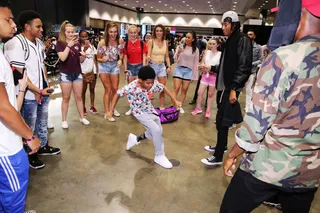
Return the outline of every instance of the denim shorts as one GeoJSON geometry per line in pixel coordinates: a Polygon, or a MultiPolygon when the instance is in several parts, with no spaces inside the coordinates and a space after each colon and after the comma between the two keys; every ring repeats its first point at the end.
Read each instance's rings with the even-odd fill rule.
{"type": "Polygon", "coordinates": [[[81,73],[64,73],[60,72],[60,76],[59,81],[60,83],[77,82],[81,81],[81,82],[83,81],[83,77],[82,77],[81,73]]]}
{"type": "Polygon", "coordinates": [[[173,77],[175,78],[179,78],[185,80],[191,80],[193,75],[192,70],[192,69],[188,67],[176,66],[175,70],[174,71],[173,77]]]}
{"type": "Polygon", "coordinates": [[[120,70],[118,66],[117,68],[118,62],[119,61],[112,61],[114,62],[110,62],[98,63],[99,73],[100,74],[111,74],[113,75],[120,74],[120,70]]]}
{"type": "Polygon", "coordinates": [[[157,77],[167,77],[166,67],[164,63],[160,64],[155,63],[150,61],[149,63],[149,67],[150,65],[154,70],[156,74],[157,77]]]}
{"type": "Polygon", "coordinates": [[[142,67],[142,63],[133,65],[128,63],[127,66],[127,68],[130,72],[130,76],[134,76],[134,77],[138,76],[139,69],[142,67]]]}

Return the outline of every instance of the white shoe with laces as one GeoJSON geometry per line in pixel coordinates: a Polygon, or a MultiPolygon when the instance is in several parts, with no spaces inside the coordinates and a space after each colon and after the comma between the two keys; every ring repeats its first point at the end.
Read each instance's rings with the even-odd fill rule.
{"type": "Polygon", "coordinates": [[[154,159],[154,162],[161,166],[162,167],[167,169],[171,169],[173,166],[172,164],[164,154],[162,155],[156,155],[154,159]]]}
{"type": "Polygon", "coordinates": [[[185,112],[183,108],[179,108],[179,113],[184,114],[185,112]]]}
{"type": "Polygon", "coordinates": [[[62,128],[64,129],[68,129],[68,122],[66,121],[62,121],[62,128]]]}
{"type": "Polygon", "coordinates": [[[141,143],[137,141],[137,136],[131,133],[130,133],[128,137],[128,139],[126,149],[127,151],[131,149],[133,146],[138,145],[141,143]]]}
{"type": "Polygon", "coordinates": [[[117,117],[120,117],[120,113],[115,109],[113,115],[117,117]]]}
{"type": "Polygon", "coordinates": [[[80,122],[85,125],[89,125],[90,123],[86,118],[82,118],[82,120],[80,117],[80,122]]]}

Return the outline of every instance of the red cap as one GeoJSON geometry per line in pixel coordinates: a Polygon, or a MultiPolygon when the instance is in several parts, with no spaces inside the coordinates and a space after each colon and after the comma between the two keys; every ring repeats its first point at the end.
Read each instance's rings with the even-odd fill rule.
{"type": "Polygon", "coordinates": [[[315,16],[320,17],[320,1],[318,0],[302,0],[302,7],[307,9],[309,12],[315,16]]]}

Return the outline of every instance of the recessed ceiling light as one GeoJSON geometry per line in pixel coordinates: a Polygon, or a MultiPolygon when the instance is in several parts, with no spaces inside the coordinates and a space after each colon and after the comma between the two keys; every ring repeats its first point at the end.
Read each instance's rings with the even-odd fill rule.
{"type": "Polygon", "coordinates": [[[234,2],[234,4],[237,4],[237,2],[234,2]]]}
{"type": "Polygon", "coordinates": [[[193,11],[195,11],[194,9],[193,11]]]}
{"type": "Polygon", "coordinates": [[[150,8],[153,9],[152,5],[150,8]]]}
{"type": "Polygon", "coordinates": [[[114,2],[117,3],[117,1],[114,2]]]}
{"type": "Polygon", "coordinates": [[[212,2],[208,1],[209,4],[212,2]]]}
{"type": "Polygon", "coordinates": [[[138,3],[139,3],[139,1],[135,1],[138,3]]]}
{"type": "Polygon", "coordinates": [[[124,6],[127,6],[127,4],[124,4],[124,6]]]}
{"type": "Polygon", "coordinates": [[[172,7],[169,8],[172,9],[172,7]]]}
{"type": "Polygon", "coordinates": [[[173,11],[178,11],[176,9],[173,11]]]}
{"type": "Polygon", "coordinates": [[[162,12],[164,11],[159,11],[162,12]]]}
{"type": "Polygon", "coordinates": [[[167,6],[167,4],[164,5],[167,6]]]}
{"type": "Polygon", "coordinates": [[[235,10],[235,8],[232,9],[235,10]]]}
{"type": "Polygon", "coordinates": [[[134,8],[136,7],[131,7],[134,8]]]}
{"type": "Polygon", "coordinates": [[[236,7],[236,5],[232,6],[235,7],[236,7]]]}
{"type": "Polygon", "coordinates": [[[268,1],[265,1],[265,3],[268,3],[268,1]]]}
{"type": "Polygon", "coordinates": [[[147,6],[147,4],[144,4],[144,6],[147,6]]]}
{"type": "Polygon", "coordinates": [[[160,3],[161,3],[161,1],[157,1],[160,3]]]}
{"type": "Polygon", "coordinates": [[[212,5],[209,5],[209,7],[212,7],[212,5]]]}
{"type": "Polygon", "coordinates": [[[264,6],[266,4],[263,3],[262,5],[264,6]]]}
{"type": "Polygon", "coordinates": [[[185,6],[190,6],[188,4],[185,6]]]}

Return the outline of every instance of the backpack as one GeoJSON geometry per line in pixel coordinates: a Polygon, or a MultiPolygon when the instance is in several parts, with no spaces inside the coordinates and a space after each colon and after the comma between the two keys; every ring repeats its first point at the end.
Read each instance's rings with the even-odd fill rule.
{"type": "Polygon", "coordinates": [[[171,107],[160,110],[159,108],[155,108],[155,109],[159,116],[160,120],[162,124],[169,123],[171,123],[177,120],[178,120],[179,116],[179,111],[173,106],[171,106],[171,107]]]}
{"type": "MultiPolygon", "coordinates": [[[[140,40],[141,54],[141,58],[143,61],[143,53],[144,45],[142,40],[140,40]]],[[[128,53],[128,45],[129,39],[125,44],[125,48],[127,53],[128,53]]],[[[128,59],[129,58],[129,54],[127,54],[128,59]]]]}

